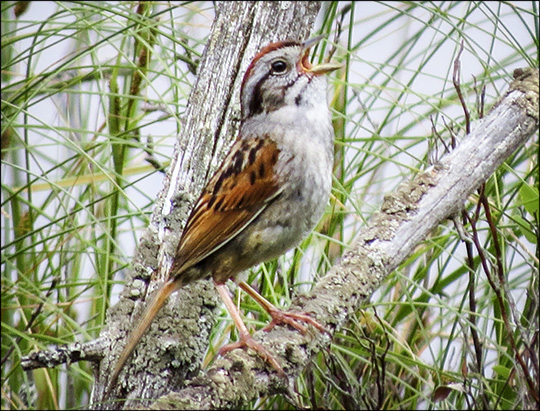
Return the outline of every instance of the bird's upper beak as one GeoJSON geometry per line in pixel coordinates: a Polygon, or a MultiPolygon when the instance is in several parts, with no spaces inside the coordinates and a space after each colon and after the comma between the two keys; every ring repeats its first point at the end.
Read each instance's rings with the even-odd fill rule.
{"type": "Polygon", "coordinates": [[[303,56],[301,60],[301,66],[303,70],[307,73],[311,73],[315,75],[319,75],[331,72],[338,69],[343,67],[343,64],[335,62],[329,62],[323,63],[313,66],[309,61],[309,52],[311,47],[316,44],[320,41],[326,36],[322,35],[306,40],[303,44],[303,56]]]}

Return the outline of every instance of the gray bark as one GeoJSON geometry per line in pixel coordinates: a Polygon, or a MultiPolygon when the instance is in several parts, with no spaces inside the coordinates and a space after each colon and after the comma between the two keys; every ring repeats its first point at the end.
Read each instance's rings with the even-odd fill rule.
{"type": "Polygon", "coordinates": [[[271,42],[290,38],[302,40],[310,37],[310,31],[320,7],[320,2],[219,2],[217,6],[215,21],[198,70],[198,78],[190,96],[181,134],[173,156],[173,160],[156,203],[150,225],[140,241],[133,264],[133,274],[127,281],[120,302],[109,310],[107,326],[100,336],[110,342],[110,350],[97,367],[92,403],[97,404],[106,399],[105,408],[120,406],[127,408],[142,404],[135,399],[154,398],[182,385],[183,381],[197,374],[208,345],[209,335],[215,322],[220,302],[211,281],[199,281],[185,287],[171,297],[137,347],[119,380],[118,398],[129,399],[126,403],[111,404],[114,398],[102,398],[103,390],[127,335],[144,307],[143,303],[158,284],[166,278],[188,212],[206,180],[218,164],[235,136],[240,116],[239,92],[245,70],[260,47],[271,42]]]}

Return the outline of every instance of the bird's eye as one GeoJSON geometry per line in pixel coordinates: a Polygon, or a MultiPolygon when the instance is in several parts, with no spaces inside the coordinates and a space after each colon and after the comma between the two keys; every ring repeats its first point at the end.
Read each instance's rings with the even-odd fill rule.
{"type": "Polygon", "coordinates": [[[276,60],[278,61],[274,61],[271,65],[271,68],[273,73],[278,74],[284,73],[287,69],[288,67],[286,62],[282,60],[276,60]]]}

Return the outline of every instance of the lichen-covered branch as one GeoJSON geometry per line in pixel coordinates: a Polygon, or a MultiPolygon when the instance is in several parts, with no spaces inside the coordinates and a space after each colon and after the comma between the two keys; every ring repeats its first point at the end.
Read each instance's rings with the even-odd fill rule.
{"type": "Polygon", "coordinates": [[[184,380],[197,374],[203,357],[207,350],[209,338],[220,304],[212,283],[208,281],[199,281],[184,288],[171,297],[139,344],[119,379],[115,397],[126,401],[117,401],[113,398],[103,398],[103,390],[127,335],[144,306],[141,302],[147,300],[157,284],[166,278],[186,218],[191,204],[235,137],[240,115],[238,94],[244,73],[250,61],[261,46],[277,40],[309,38],[321,2],[218,2],[216,10],[216,18],[198,69],[197,80],[190,96],[172,162],[157,200],[150,224],[140,241],[133,264],[133,273],[128,279],[119,303],[109,310],[107,324],[100,337],[110,340],[109,350],[96,365],[96,377],[92,401],[96,408],[128,408],[141,404],[140,399],[156,397],[182,384],[184,380]]]}
{"type": "Polygon", "coordinates": [[[52,368],[62,364],[68,364],[80,361],[97,361],[101,360],[109,342],[107,339],[100,338],[86,343],[76,343],[65,346],[61,346],[50,350],[46,350],[32,353],[22,359],[21,364],[22,368],[26,371],[38,368],[52,368]]]}
{"type": "MultiPolygon", "coordinates": [[[[333,267],[309,294],[300,296],[295,300],[292,309],[311,313],[332,334],[344,324],[348,317],[361,308],[363,304],[387,277],[435,227],[458,212],[468,197],[521,145],[538,129],[539,98],[538,69],[518,70],[508,92],[484,119],[479,122],[457,148],[428,170],[410,182],[402,184],[396,193],[387,196],[379,212],[361,233],[339,264],[333,267]]],[[[290,380],[281,379],[274,370],[267,369],[266,364],[248,351],[236,350],[218,360],[202,375],[190,381],[184,389],[163,397],[153,405],[152,409],[236,409],[262,396],[286,392],[310,359],[330,344],[331,336],[311,330],[306,336],[284,327],[277,327],[269,333],[259,332],[255,335],[280,361],[290,380]]]]}

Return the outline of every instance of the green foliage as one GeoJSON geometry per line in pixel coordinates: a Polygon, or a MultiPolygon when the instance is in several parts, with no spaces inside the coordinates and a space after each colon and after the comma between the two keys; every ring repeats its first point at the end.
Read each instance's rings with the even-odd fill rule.
{"type": "MultiPolygon", "coordinates": [[[[170,156],[200,54],[213,21],[212,3],[57,2],[2,2],[2,408],[62,409],[86,407],[93,377],[87,362],[24,373],[19,365],[21,357],[51,344],[60,345],[95,339],[104,324],[106,310],[121,288],[115,285],[130,265],[139,234],[146,226],[170,156]]],[[[462,215],[441,224],[383,284],[363,309],[335,337],[330,351],[321,353],[295,383],[296,396],[263,398],[251,406],[258,409],[324,409],[518,409],[538,407],[538,347],[539,193],[538,133],[511,156],[465,205],[462,215]],[[466,239],[457,229],[462,224],[466,239]]],[[[317,230],[297,249],[250,272],[248,279],[276,306],[286,307],[295,294],[305,290],[332,266],[381,205],[383,197],[449,152],[506,91],[514,69],[539,65],[539,15],[536,2],[358,2],[324,2],[319,32],[330,33],[328,42],[318,46],[317,55],[322,59],[332,53],[347,66],[333,78],[331,99],[336,134],[334,184],[331,202],[317,230]],[[464,105],[452,80],[457,76],[464,105]]],[[[259,329],[269,319],[250,298],[237,294],[247,324],[259,329]]],[[[207,361],[228,338],[233,326],[225,312],[213,335],[207,361]]]]}
{"type": "Polygon", "coordinates": [[[157,3],[49,2],[31,3],[25,11],[16,12],[18,2],[2,2],[2,9],[2,408],[58,409],[84,407],[88,402],[92,379],[89,363],[84,362],[49,370],[38,370],[27,375],[21,371],[20,357],[33,351],[46,349],[48,344],[61,345],[96,338],[104,324],[106,311],[118,291],[112,289],[129,267],[139,233],[145,228],[181,123],[179,119],[194,79],[193,71],[212,22],[212,12],[201,8],[212,5],[162,5],[157,3]]]}
{"type": "MultiPolygon", "coordinates": [[[[536,358],[538,323],[538,218],[538,134],[512,156],[466,204],[462,214],[455,219],[468,237],[463,239],[453,222],[443,222],[372,297],[370,303],[334,340],[332,350],[306,371],[299,385],[300,405],[317,409],[477,409],[518,409],[538,406],[538,363],[536,358]]],[[[347,71],[338,76],[334,101],[338,155],[334,200],[318,240],[327,243],[319,268],[338,259],[344,244],[348,244],[382,202],[382,197],[451,150],[506,90],[516,67],[538,66],[538,11],[535,4],[521,3],[517,6],[499,3],[393,3],[370,7],[366,3],[328,4],[323,29],[344,29],[337,52],[347,63],[347,71]],[[464,105],[452,80],[457,77],[464,105]]]]}

